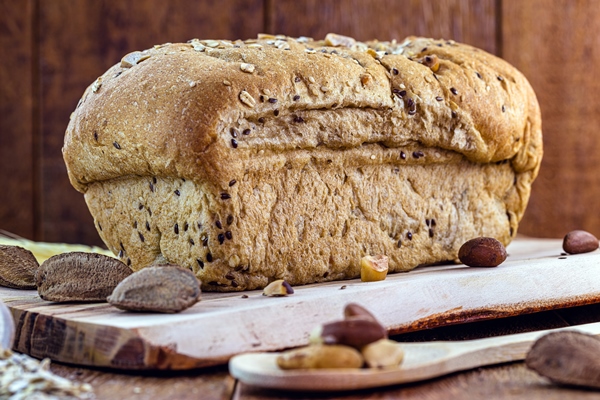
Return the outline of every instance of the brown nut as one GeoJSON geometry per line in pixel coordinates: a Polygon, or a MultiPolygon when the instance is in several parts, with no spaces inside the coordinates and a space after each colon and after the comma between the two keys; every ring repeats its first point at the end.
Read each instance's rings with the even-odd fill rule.
{"type": "Polygon", "coordinates": [[[570,254],[577,254],[590,252],[595,250],[599,248],[599,242],[597,238],[592,234],[586,231],[582,230],[574,230],[565,235],[563,242],[563,247],[564,251],[570,254]]]}
{"type": "Polygon", "coordinates": [[[374,315],[367,310],[367,309],[356,303],[350,303],[345,306],[344,311],[344,315],[345,319],[349,319],[357,317],[374,321],[378,322],[374,315]]]}
{"type": "Polygon", "coordinates": [[[176,265],[158,265],[148,267],[134,273],[122,281],[107,299],[110,304],[118,308],[129,311],[145,311],[165,313],[175,313],[190,307],[199,300],[201,292],[200,283],[192,271],[180,267],[176,265]]]}
{"type": "Polygon", "coordinates": [[[399,343],[388,339],[382,339],[365,346],[362,350],[362,354],[368,367],[375,368],[385,368],[398,367],[404,359],[404,351],[399,343]]]}
{"type": "Polygon", "coordinates": [[[496,239],[488,237],[477,237],[479,238],[472,239],[463,244],[459,250],[458,254],[460,261],[466,265],[473,267],[496,267],[506,260],[507,254],[505,247],[496,239]]]}
{"type": "Polygon", "coordinates": [[[328,368],[361,368],[364,362],[361,353],[351,347],[340,345],[319,345],[317,344],[291,350],[280,354],[277,358],[277,365],[282,369],[305,369],[328,368]]]}
{"type": "Polygon", "coordinates": [[[562,384],[583,386],[600,389],[600,340],[593,336],[574,331],[552,332],[537,340],[527,354],[525,362],[528,368],[533,370],[555,382],[562,384]]]}
{"type": "Polygon", "coordinates": [[[388,269],[388,257],[384,255],[378,255],[376,256],[366,256],[361,259],[361,281],[365,282],[380,281],[385,279],[387,275],[388,269]]]}
{"type": "Polygon", "coordinates": [[[283,280],[277,280],[272,282],[263,289],[263,296],[267,296],[276,297],[286,296],[294,293],[294,291],[290,284],[283,280]]]}
{"type": "Polygon", "coordinates": [[[18,246],[0,245],[0,286],[2,286],[19,289],[36,289],[35,274],[39,265],[34,255],[28,250],[18,246]]]}
{"type": "Polygon", "coordinates": [[[350,346],[359,349],[368,344],[383,338],[387,338],[387,332],[385,328],[376,321],[358,317],[347,319],[328,323],[316,328],[311,334],[311,343],[321,343],[329,345],[336,344],[340,344],[350,346]]]}
{"type": "Polygon", "coordinates": [[[132,273],[131,269],[117,259],[96,253],[71,252],[53,256],[42,263],[36,274],[36,282],[39,295],[44,300],[58,302],[80,301],[87,302],[104,302],[118,284],[132,273]]]}

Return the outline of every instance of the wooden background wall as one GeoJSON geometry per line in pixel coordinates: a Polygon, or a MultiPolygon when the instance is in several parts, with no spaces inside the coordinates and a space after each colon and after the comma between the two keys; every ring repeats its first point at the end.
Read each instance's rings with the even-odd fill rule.
{"type": "Polygon", "coordinates": [[[100,241],[81,195],[69,186],[61,154],[63,136],[69,117],[86,86],[128,52],[147,48],[158,43],[184,41],[192,38],[245,39],[262,32],[321,37],[331,31],[362,39],[401,39],[409,34],[439,37],[469,43],[505,58],[519,68],[529,79],[538,95],[543,115],[545,155],[539,178],[535,183],[530,203],[519,232],[542,237],[561,237],[568,231],[579,227],[600,236],[600,176],[596,169],[600,162],[600,0],[204,0],[0,0],[0,179],[0,228],[36,240],[96,244],[100,241]]]}

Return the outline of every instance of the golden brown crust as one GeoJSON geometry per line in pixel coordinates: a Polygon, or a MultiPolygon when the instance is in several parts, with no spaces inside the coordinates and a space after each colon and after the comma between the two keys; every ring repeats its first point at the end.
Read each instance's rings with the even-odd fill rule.
{"type": "MultiPolygon", "coordinates": [[[[112,251],[119,252],[121,241],[138,250],[128,250],[135,268],[163,260],[175,244],[162,240],[164,229],[172,230],[180,207],[200,224],[213,225],[216,218],[243,215],[251,222],[236,225],[235,237],[244,239],[228,246],[219,243],[218,232],[197,230],[197,242],[204,231],[221,265],[199,273],[199,277],[221,282],[221,277],[246,262],[256,265],[256,279],[239,277],[237,289],[260,287],[277,275],[301,283],[353,276],[354,264],[344,254],[314,257],[304,272],[298,260],[320,242],[330,246],[358,246],[352,256],[374,250],[393,252],[391,271],[413,268],[418,264],[455,258],[461,243],[452,243],[484,232],[507,244],[515,234],[542,158],[541,121],[536,96],[525,78],[508,63],[476,48],[452,42],[410,37],[401,44],[345,40],[347,46],[331,46],[339,41],[330,35],[325,41],[299,40],[282,37],[268,37],[242,42],[192,40],[189,44],[168,44],[128,55],[86,90],[68,125],[63,152],[71,183],[85,195],[96,221],[113,227],[99,232],[112,251]],[[276,225],[311,207],[311,194],[297,194],[285,183],[287,178],[304,185],[308,175],[330,188],[323,201],[334,202],[339,191],[339,203],[321,223],[336,225],[330,240],[316,238],[306,241],[282,237],[299,228],[277,229],[276,225]],[[155,206],[165,208],[153,246],[140,245],[134,218],[136,204],[147,202],[157,183],[173,189],[162,194],[155,206]],[[437,196],[441,202],[460,211],[460,222],[447,211],[435,210],[435,218],[463,224],[461,236],[450,231],[436,250],[421,222],[434,216],[427,208],[440,206],[425,196],[437,196]],[[411,226],[423,229],[424,256],[402,254],[381,240],[387,235],[394,244],[411,226]],[[419,193],[412,203],[388,212],[381,207],[396,207],[386,199],[372,205],[368,198],[379,183],[398,197],[419,193]],[[169,197],[178,186],[174,182],[184,183],[199,206],[174,204],[169,197]],[[350,220],[355,217],[357,200],[368,224],[358,223],[349,240],[340,216],[350,220]],[[463,175],[477,181],[468,195],[459,195],[463,175]],[[368,234],[369,249],[360,249],[359,234],[368,234]],[[350,190],[338,177],[356,177],[350,190]],[[261,243],[262,228],[267,230],[263,249],[248,249],[261,243]],[[381,181],[362,180],[365,170],[381,181]],[[122,198],[109,198],[109,191],[125,192],[122,198]],[[281,269],[267,264],[282,261],[289,264],[281,269]],[[246,259],[237,264],[230,260],[234,254],[246,259]],[[399,183],[390,170],[404,177],[399,183]],[[262,204],[255,206],[245,202],[258,200],[262,204]],[[284,205],[296,197],[300,203],[284,205]],[[460,181],[454,186],[447,177],[460,181]],[[120,217],[110,214],[118,208],[120,217]],[[118,186],[124,181],[129,189],[118,186]]],[[[188,265],[200,258],[205,263],[207,251],[190,250],[190,258],[176,261],[188,265]]],[[[303,214],[303,218],[318,218],[318,208],[303,214]]],[[[326,228],[311,225],[314,231],[301,233],[305,236],[326,228]]]]}

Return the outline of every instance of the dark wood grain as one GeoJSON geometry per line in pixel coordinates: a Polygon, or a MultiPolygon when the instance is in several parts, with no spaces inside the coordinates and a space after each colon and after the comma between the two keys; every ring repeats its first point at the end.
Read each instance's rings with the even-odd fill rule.
{"type": "Polygon", "coordinates": [[[103,370],[82,368],[55,363],[51,363],[51,372],[77,382],[90,384],[93,388],[96,400],[130,399],[135,400],[176,400],[191,399],[214,400],[230,400],[234,389],[235,381],[228,373],[226,366],[218,367],[183,373],[171,374],[167,373],[155,374],[139,374],[116,373],[103,370]]]}
{"type": "Polygon", "coordinates": [[[274,33],[279,33],[294,36],[311,36],[316,39],[324,37],[329,32],[352,36],[360,40],[378,39],[383,40],[402,39],[410,35],[414,35],[450,39],[471,44],[496,54],[497,45],[496,0],[426,0],[422,1],[402,0],[310,0],[303,1],[287,0],[273,0],[269,30],[274,33]]]}
{"type": "Polygon", "coordinates": [[[34,2],[29,0],[18,1],[10,0],[0,0],[0,45],[3,55],[0,65],[0,178],[2,182],[0,193],[0,228],[27,237],[34,237],[34,171],[36,167],[33,154],[34,102],[35,97],[32,78],[34,71],[33,39],[34,21],[34,2]]]}
{"type": "Polygon", "coordinates": [[[600,236],[600,175],[597,171],[600,160],[600,97],[600,82],[595,73],[600,64],[600,8],[597,0],[502,0],[502,28],[503,57],[520,69],[527,77],[535,90],[541,106],[545,152],[538,180],[534,184],[530,203],[520,229],[521,233],[543,237],[561,237],[572,229],[584,229],[600,236]]]}
{"type": "Polygon", "coordinates": [[[82,195],[76,192],[69,184],[61,152],[64,134],[69,118],[85,88],[107,69],[128,52],[148,48],[160,43],[186,41],[195,37],[208,38],[212,37],[233,39],[256,35],[263,27],[263,0],[233,0],[226,2],[200,2],[151,0],[128,2],[112,0],[90,1],[55,0],[50,2],[40,2],[40,28],[43,33],[40,38],[41,85],[43,149],[42,160],[43,165],[42,186],[44,194],[41,205],[41,240],[74,243],[101,244],[82,195]]]}

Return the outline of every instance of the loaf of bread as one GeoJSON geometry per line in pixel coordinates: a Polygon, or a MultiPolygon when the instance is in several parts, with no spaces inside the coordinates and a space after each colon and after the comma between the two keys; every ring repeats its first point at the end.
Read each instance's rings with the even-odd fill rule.
{"type": "Polygon", "coordinates": [[[422,265],[456,260],[462,243],[477,236],[495,237],[506,246],[517,233],[542,157],[541,117],[535,94],[524,76],[508,63],[481,50],[451,41],[410,37],[402,42],[358,42],[351,38],[329,34],[324,41],[264,35],[247,41],[193,40],[187,43],[158,45],[148,50],[130,53],[87,88],[68,125],[63,152],[71,183],[84,195],[100,235],[110,250],[135,270],[157,263],[174,263],[194,270],[204,290],[231,291],[261,288],[279,278],[295,285],[359,277],[361,256],[387,254],[391,272],[407,271],[422,265]]]}

